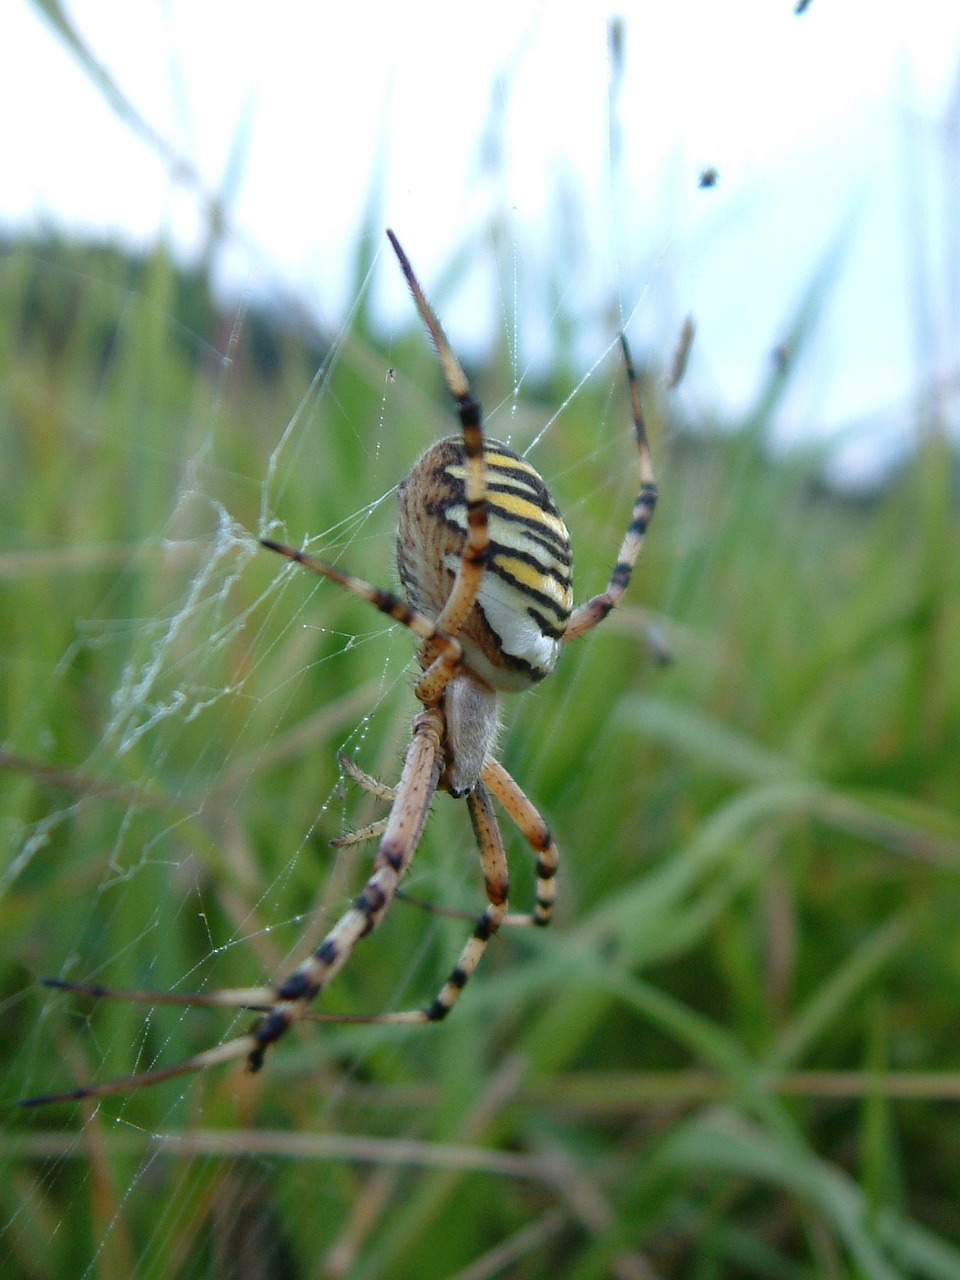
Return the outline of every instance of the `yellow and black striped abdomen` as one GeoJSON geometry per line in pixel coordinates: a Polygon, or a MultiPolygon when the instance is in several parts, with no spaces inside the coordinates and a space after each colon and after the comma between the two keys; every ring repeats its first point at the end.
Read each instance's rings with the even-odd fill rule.
{"type": "MultiPolygon", "coordinates": [[[[494,688],[507,691],[524,689],[553,670],[572,605],[571,551],[568,532],[549,490],[534,468],[505,445],[488,439],[484,447],[489,548],[477,600],[458,637],[464,647],[468,667],[494,688]]],[[[449,595],[466,536],[465,463],[461,437],[449,437],[430,447],[399,486],[398,570],[404,591],[414,607],[436,618],[449,595]]]]}

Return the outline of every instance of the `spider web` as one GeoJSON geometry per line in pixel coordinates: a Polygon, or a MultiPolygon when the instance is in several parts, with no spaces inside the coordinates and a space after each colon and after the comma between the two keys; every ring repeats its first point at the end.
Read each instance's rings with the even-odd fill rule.
{"type": "MultiPolygon", "coordinates": [[[[256,537],[283,537],[376,582],[392,586],[393,488],[419,450],[456,426],[411,303],[397,330],[411,334],[384,356],[372,337],[371,296],[394,264],[373,251],[340,323],[259,427],[240,462],[232,461],[253,301],[232,302],[219,345],[195,330],[185,336],[204,369],[204,392],[180,429],[151,440],[126,436],[102,389],[85,413],[89,423],[102,411],[110,455],[150,471],[149,519],[115,542],[51,542],[26,568],[35,585],[70,577],[68,642],[38,658],[46,673],[47,701],[25,705],[7,731],[9,776],[36,795],[7,834],[6,895],[46,894],[33,934],[17,943],[24,982],[7,1003],[19,1043],[4,1076],[9,1099],[166,1066],[245,1028],[250,1017],[107,1003],[36,990],[32,980],[45,975],[121,988],[188,991],[269,981],[287,973],[337,918],[364,877],[371,846],[329,851],[328,839],[379,816],[375,805],[347,782],[335,756],[339,749],[388,782],[395,781],[412,712],[412,638],[333,588],[268,556],[256,537]],[[65,702],[83,724],[69,739],[57,709],[65,702]],[[317,476],[315,499],[302,477],[317,476]]],[[[602,589],[637,482],[622,458],[630,426],[613,337],[620,323],[649,320],[646,275],[622,303],[582,288],[582,261],[539,310],[530,308],[525,279],[543,266],[516,233],[495,240],[495,253],[444,281],[422,280],[458,352],[458,300],[481,271],[505,345],[493,390],[482,383],[487,432],[530,454],[555,489],[575,538],[585,528],[592,546],[579,595],[602,589]],[[578,372],[548,404],[537,352],[578,291],[581,318],[568,334],[567,359],[578,372]],[[547,455],[564,413],[588,396],[597,434],[590,450],[547,455]]],[[[55,1237],[91,1214],[91,1238],[76,1245],[79,1276],[107,1273],[125,1258],[139,1275],[165,1274],[177,1240],[196,1238],[194,1163],[171,1173],[180,1134],[223,1161],[221,1227],[228,1235],[242,1225],[250,1182],[250,1150],[230,1155],[230,1136],[214,1139],[227,1105],[238,1131],[251,1105],[248,1081],[234,1075],[230,1084],[186,1077],[156,1090],[91,1103],[85,1129],[66,1108],[41,1117],[16,1151],[38,1162],[3,1228],[11,1259],[21,1256],[38,1216],[57,1205],[55,1237]],[[125,1221],[162,1184],[154,1228],[133,1247],[125,1221]],[[86,1142],[99,1133],[109,1155],[92,1158],[86,1142]]],[[[441,985],[467,926],[407,910],[394,944],[377,959],[379,933],[330,991],[330,1008],[362,1013],[420,1004],[441,985]]],[[[381,1029],[313,1029],[267,1061],[268,1097],[311,1088],[313,1131],[364,1078],[368,1063],[402,1052],[410,1075],[431,1051],[408,1035],[385,1036],[381,1029]]],[[[482,893],[468,824],[454,806],[438,801],[407,887],[430,900],[473,911],[482,893]]],[[[537,801],[537,747],[559,735],[579,659],[570,654],[567,683],[506,708],[508,725],[522,714],[521,783],[537,801]]],[[[532,875],[521,851],[515,878],[518,899],[530,892],[532,875]]],[[[139,319],[120,319],[117,344],[140,338],[139,319]]],[[[80,279],[95,295],[105,281],[89,273],[80,279]]],[[[143,283],[128,304],[155,299],[143,283]]],[[[473,259],[488,240],[467,236],[473,259]]],[[[622,265],[614,258],[608,278],[616,285],[622,265]]],[[[171,310],[159,322],[180,326],[171,310]]],[[[523,842],[509,834],[512,857],[523,842]]]]}

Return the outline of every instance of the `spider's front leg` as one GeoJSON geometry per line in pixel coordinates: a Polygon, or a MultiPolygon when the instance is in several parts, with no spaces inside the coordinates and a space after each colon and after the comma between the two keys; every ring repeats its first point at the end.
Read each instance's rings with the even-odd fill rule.
{"type": "Polygon", "coordinates": [[[443,769],[445,728],[442,712],[434,708],[423,711],[416,719],[393,805],[373,863],[373,870],[357,898],[312,953],[299,967],[277,986],[274,1006],[260,1017],[250,1032],[254,1045],[247,1058],[252,1071],[261,1068],[267,1048],[283,1036],[290,1026],[304,1017],[312,1001],[330,983],[348,959],[358,941],[375,928],[393,900],[414,856],[443,769]]]}
{"type": "MultiPolygon", "coordinates": [[[[440,711],[431,707],[416,717],[414,735],[371,875],[357,899],[315,950],[277,989],[277,1003],[257,1021],[251,1034],[257,1045],[247,1057],[252,1070],[261,1067],[266,1049],[307,1013],[308,1006],[343,966],[357,942],[377,925],[399,889],[421,835],[429,806],[451,756],[449,725],[440,711]],[[417,750],[419,736],[428,734],[428,745],[417,750]]],[[[409,1024],[441,1021],[447,1016],[479,964],[488,943],[506,918],[509,888],[509,872],[503,841],[489,792],[480,777],[464,792],[478,846],[488,905],[478,919],[449,976],[432,1002],[426,1008],[341,1018],[343,1022],[409,1024]]],[[[541,839],[532,831],[531,814],[543,825],[536,812],[502,768],[489,760],[482,770],[501,799],[510,798],[509,811],[533,844],[541,839]],[[526,808],[516,802],[513,792],[521,796],[526,808]]],[[[548,883],[555,869],[555,847],[545,833],[546,846],[541,851],[542,866],[553,866],[537,883],[548,883]]],[[[547,923],[553,893],[538,892],[538,914],[524,922],[547,923]]]]}
{"type": "MultiPolygon", "coordinates": [[[[361,938],[375,928],[392,901],[416,851],[444,763],[445,722],[442,710],[427,709],[416,718],[392,809],[374,861],[373,870],[360,894],[308,959],[274,989],[263,987],[182,994],[122,991],[48,978],[47,985],[97,998],[189,1006],[264,1010],[250,1031],[173,1065],[116,1080],[21,1099],[20,1106],[31,1107],[112,1095],[212,1068],[245,1057],[252,1071],[261,1068],[266,1050],[296,1022],[311,1017],[330,1022],[378,1022],[382,1018],[311,1014],[309,1004],[340,970],[361,938]]],[[[424,1021],[423,1012],[388,1019],[394,1021],[424,1021]]]]}

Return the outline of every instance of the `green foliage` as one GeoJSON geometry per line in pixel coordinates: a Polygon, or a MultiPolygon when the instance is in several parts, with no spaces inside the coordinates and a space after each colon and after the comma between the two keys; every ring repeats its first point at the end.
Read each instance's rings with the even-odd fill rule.
{"type": "MultiPolygon", "coordinates": [[[[764,387],[748,426],[725,435],[670,428],[650,378],[646,394],[663,499],[624,609],[570,650],[543,689],[507,704],[502,759],[553,825],[563,855],[556,928],[499,937],[453,1015],[437,1029],[311,1026],[276,1049],[258,1078],[223,1070],[83,1107],[8,1113],[0,1141],[0,1249],[13,1275],[187,1277],[225,1274],[241,1258],[273,1275],[378,1277],[549,1276],[960,1277],[957,879],[960,866],[960,531],[947,448],[929,440],[869,503],[824,490],[815,456],[773,460],[763,447],[778,387],[764,387]],[[674,661],[657,664],[650,627],[664,635],[674,661]]],[[[371,846],[330,854],[325,841],[377,813],[338,773],[338,749],[389,782],[395,778],[410,716],[409,638],[327,584],[284,571],[254,541],[270,523],[385,586],[391,579],[392,502],[380,502],[423,446],[453,426],[423,334],[378,350],[367,311],[326,350],[258,313],[219,314],[200,277],[183,275],[160,250],[144,259],[50,242],[7,242],[0,257],[0,599],[3,1021],[0,1064],[5,1100],[176,1061],[228,1033],[226,1015],[59,997],[34,985],[43,974],[156,990],[257,983],[282,974],[361,883],[371,846]]],[[[635,488],[623,374],[614,362],[573,400],[533,457],[555,488],[574,538],[579,599],[605,583],[635,488]]],[[[467,926],[398,904],[330,990],[325,1009],[363,1013],[424,1003],[446,974],[467,926]]],[[[473,910],[482,893],[464,806],[439,797],[408,886],[427,900],[473,910]]],[[[531,439],[553,406],[521,400],[490,429],[531,439]]],[[[509,831],[517,908],[530,899],[530,858],[509,831]]],[[[511,382],[495,368],[478,381],[492,404],[511,382]]]]}

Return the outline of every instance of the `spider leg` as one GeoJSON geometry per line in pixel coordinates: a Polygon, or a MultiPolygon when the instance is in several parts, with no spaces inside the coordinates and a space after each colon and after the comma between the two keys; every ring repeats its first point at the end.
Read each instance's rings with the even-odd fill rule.
{"type": "Polygon", "coordinates": [[[248,1064],[253,1071],[261,1067],[266,1050],[308,1012],[308,1006],[339,972],[359,940],[372,931],[383,917],[408,869],[421,836],[443,766],[442,742],[444,730],[442,712],[428,708],[415,719],[412,742],[408,746],[394,804],[374,860],[372,873],[357,898],[308,958],[277,986],[273,1007],[259,1018],[252,1031],[255,1046],[248,1055],[248,1064]]]}
{"type": "Polygon", "coordinates": [[[473,933],[464,947],[454,968],[433,1002],[423,1013],[427,1021],[439,1021],[446,1017],[458,999],[465,985],[476,969],[490,939],[500,926],[506,913],[509,887],[508,866],[502,837],[490,797],[483,783],[479,780],[467,797],[471,818],[479,847],[488,905],[477,921],[473,933]]]}
{"type": "Polygon", "coordinates": [[[624,357],[640,464],[641,482],[630,521],[605,591],[577,607],[572,613],[563,637],[564,642],[575,639],[602,621],[621,600],[628,586],[632,572],[641,551],[646,530],[653,515],[658,495],[640,400],[637,377],[625,335],[621,334],[621,345],[624,357]]]}
{"type": "MultiPolygon", "coordinates": [[[[555,879],[559,864],[559,854],[547,823],[513,778],[497,760],[488,756],[483,765],[481,778],[537,855],[536,875],[537,879],[536,902],[534,912],[503,915],[499,923],[503,926],[517,927],[548,925],[552,918],[555,896],[555,879]]],[[[470,912],[433,904],[399,890],[397,897],[407,903],[433,915],[466,920],[475,918],[470,912]]]]}
{"type": "Polygon", "coordinates": [[[428,616],[414,609],[394,593],[379,588],[364,580],[339,570],[334,566],[310,556],[298,549],[271,539],[260,538],[260,545],[300,564],[311,571],[338,583],[352,594],[370,603],[377,609],[409,629],[423,641],[428,641],[443,653],[454,666],[460,663],[461,647],[457,641],[443,632],[428,616]]]}
{"type": "MultiPolygon", "coordinates": [[[[293,1024],[308,1017],[337,1022],[381,1020],[310,1014],[309,1003],[329,984],[349,957],[358,941],[376,927],[392,900],[414,856],[439,780],[443,762],[442,741],[444,729],[442,713],[430,708],[416,718],[392,809],[369,877],[359,895],[310,956],[276,987],[233,989],[195,995],[168,995],[157,998],[156,993],[128,993],[52,980],[48,984],[101,997],[176,1004],[252,1007],[262,1011],[252,1030],[172,1066],[116,1080],[21,1100],[20,1106],[29,1107],[110,1095],[157,1083],[245,1057],[251,1070],[259,1070],[266,1052],[293,1024]]],[[[421,1013],[390,1018],[394,1021],[424,1021],[425,1015],[421,1013]]]]}
{"type": "Polygon", "coordinates": [[[46,987],[82,995],[95,999],[106,999],[135,1003],[197,1007],[234,1008],[265,1012],[272,1008],[275,998],[273,987],[231,988],[219,991],[199,992],[166,992],[109,988],[96,984],[88,984],[48,977],[40,979],[40,984],[46,987]]]}
{"type": "Polygon", "coordinates": [[[488,791],[479,780],[472,791],[466,797],[479,849],[488,905],[480,917],[430,906],[411,899],[415,904],[438,915],[448,915],[475,921],[474,930],[461,952],[454,967],[435,998],[427,1008],[370,1015],[345,1016],[337,1020],[353,1023],[377,1024],[434,1022],[443,1020],[454,1006],[467,982],[476,970],[489,940],[505,921],[509,884],[508,866],[502,837],[488,791]]]}
{"type": "Polygon", "coordinates": [[[416,695],[424,705],[432,706],[437,704],[443,691],[462,659],[462,648],[458,641],[436,625],[428,616],[414,609],[394,593],[381,589],[358,577],[348,574],[293,547],[270,539],[260,538],[261,545],[344,587],[352,594],[370,603],[381,612],[405,626],[429,646],[433,661],[416,686],[416,695]]]}
{"type": "Polygon", "coordinates": [[[252,1033],[228,1040],[213,1049],[202,1052],[172,1066],[116,1080],[57,1093],[41,1095],[19,1100],[19,1107],[29,1108],[64,1102],[81,1101],[90,1098],[107,1096],[158,1083],[180,1076],[204,1070],[249,1054],[255,1050],[256,1042],[252,1033]]]}
{"type": "Polygon", "coordinates": [[[436,621],[436,628],[452,636],[459,631],[474,605],[480,585],[489,544],[488,518],[483,453],[483,435],[480,406],[473,395],[462,367],[452,351],[438,319],[427,301],[405,253],[392,230],[388,229],[387,235],[395,252],[419,313],[434,343],[445,381],[456,402],[462,431],[465,457],[465,495],[467,518],[467,535],[452,588],[436,621]]]}
{"type": "Polygon", "coordinates": [[[355,782],[365,790],[379,799],[386,801],[393,802],[396,796],[396,788],[386,785],[360,768],[355,761],[341,751],[338,755],[338,762],[345,773],[355,782]]]}
{"type": "MultiPolygon", "coordinates": [[[[401,889],[396,894],[397,900],[431,915],[473,923],[476,919],[476,912],[433,903],[414,896],[401,889]]],[[[500,923],[502,927],[514,926],[527,927],[533,923],[533,917],[528,914],[505,914],[500,923]]]]}
{"type": "MultiPolygon", "coordinates": [[[[490,788],[540,856],[538,863],[538,878],[541,884],[538,894],[538,923],[548,923],[552,908],[552,898],[549,887],[556,869],[557,855],[545,823],[529,803],[530,819],[527,826],[521,819],[525,814],[522,802],[525,798],[517,785],[496,761],[491,761],[492,769],[487,781],[494,780],[490,788]],[[521,797],[515,808],[504,801],[508,792],[512,803],[514,791],[521,797]],[[496,773],[502,774],[508,786],[499,792],[500,780],[496,773]]],[[[349,757],[340,752],[338,758],[342,768],[357,784],[381,800],[394,801],[396,791],[364,771],[349,757]]],[[[476,919],[475,912],[434,904],[410,894],[401,888],[395,893],[397,899],[429,914],[470,922],[476,919]]],[[[386,827],[387,819],[383,819],[333,839],[329,843],[335,847],[343,847],[380,836],[386,827]]],[[[529,915],[504,915],[501,925],[529,925],[535,922],[535,916],[529,915]]]]}
{"type": "Polygon", "coordinates": [[[380,611],[409,629],[425,643],[431,662],[415,687],[415,695],[426,706],[436,706],[452,676],[460,665],[463,652],[460,643],[426,615],[413,608],[394,593],[379,588],[361,578],[348,574],[293,547],[270,539],[260,538],[261,545],[342,586],[352,594],[370,603],[380,611]]]}
{"type": "Polygon", "coordinates": [[[511,925],[530,925],[545,926],[551,922],[555,897],[555,879],[559,864],[559,853],[546,822],[516,782],[502,765],[489,755],[484,762],[481,776],[486,785],[528,842],[537,855],[536,873],[537,881],[535,910],[530,914],[506,917],[504,923],[511,925]]]}
{"type": "Polygon", "coordinates": [[[480,405],[473,395],[466,376],[424,294],[409,261],[394,232],[386,231],[421,317],[433,341],[445,381],[456,402],[461,425],[465,459],[465,495],[467,534],[450,592],[435,622],[412,608],[399,597],[271,539],[261,539],[261,544],[335,581],[413,631],[424,642],[425,668],[414,693],[424,706],[436,706],[462,659],[462,649],[455,637],[473,608],[480,586],[489,547],[488,515],[483,450],[484,443],[480,405]]]}
{"type": "MultiPolygon", "coordinates": [[[[396,788],[388,786],[364,771],[349,757],[340,751],[338,758],[341,768],[356,783],[379,800],[392,803],[396,796],[396,788]]],[[[386,829],[388,818],[383,818],[358,829],[343,834],[331,840],[330,845],[338,848],[380,837],[386,829]]]]}
{"type": "Polygon", "coordinates": [[[378,838],[385,832],[388,819],[384,818],[369,824],[361,828],[349,831],[331,839],[329,843],[331,847],[340,848],[378,838]]]}
{"type": "MultiPolygon", "coordinates": [[[[476,912],[436,904],[410,894],[401,888],[397,893],[397,900],[402,902],[428,914],[446,918],[461,920],[467,922],[472,922],[476,920],[476,912]]],[[[505,916],[503,923],[508,922],[505,916]]]]}

